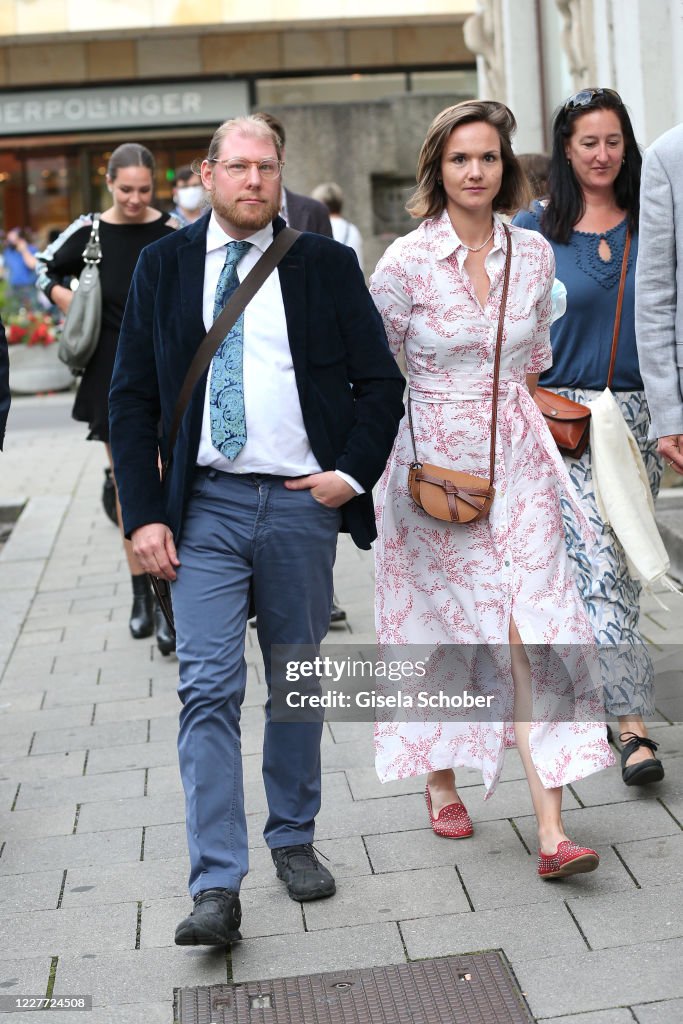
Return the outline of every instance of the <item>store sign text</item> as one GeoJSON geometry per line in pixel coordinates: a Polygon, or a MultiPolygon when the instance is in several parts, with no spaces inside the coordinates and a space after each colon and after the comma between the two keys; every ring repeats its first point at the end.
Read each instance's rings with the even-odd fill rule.
{"type": "Polygon", "coordinates": [[[117,89],[102,89],[0,94],[0,131],[7,134],[86,129],[162,125],[166,124],[177,125],[220,122],[230,117],[246,113],[248,108],[246,85],[238,82],[212,83],[192,83],[192,87],[121,87],[117,89]]]}

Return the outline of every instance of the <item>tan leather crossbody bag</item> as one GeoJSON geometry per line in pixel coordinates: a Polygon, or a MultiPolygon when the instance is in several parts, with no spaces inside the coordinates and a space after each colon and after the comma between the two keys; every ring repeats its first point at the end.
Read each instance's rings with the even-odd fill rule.
{"type": "Polygon", "coordinates": [[[474,522],[488,515],[494,496],[495,446],[500,363],[505,314],[509,285],[511,258],[511,235],[507,225],[503,225],[505,230],[507,246],[503,286],[500,308],[494,361],[489,476],[485,478],[454,469],[421,462],[417,455],[412,420],[410,389],[408,396],[408,420],[413,449],[414,461],[410,466],[408,480],[411,496],[417,505],[434,518],[448,522],[464,524],[474,522]]]}

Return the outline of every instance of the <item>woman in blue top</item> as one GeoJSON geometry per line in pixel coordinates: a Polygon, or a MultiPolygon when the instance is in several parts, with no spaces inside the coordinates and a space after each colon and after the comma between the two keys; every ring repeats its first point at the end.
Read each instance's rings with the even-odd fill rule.
{"type": "MultiPolygon", "coordinates": [[[[555,115],[548,199],[535,203],[530,210],[518,213],[513,223],[540,231],[551,243],[556,259],[556,276],[567,288],[567,312],[551,329],[553,364],[539,382],[582,404],[598,396],[607,383],[618,290],[627,229],[632,233],[612,391],[637,441],[647,469],[653,496],[658,492],[663,465],[656,453],[656,443],[647,440],[650,419],[638,364],[634,317],[635,268],[637,255],[641,156],[626,109],[619,95],[611,89],[585,89],[568,99],[555,115]]],[[[588,556],[566,506],[565,527],[568,550],[576,565],[580,588],[603,658],[606,710],[620,720],[623,780],[628,786],[660,781],[664,772],[642,718],[654,714],[653,666],[639,628],[640,584],[630,576],[623,548],[609,526],[602,521],[593,491],[590,446],[580,459],[566,458],[567,468],[599,537],[599,557],[588,556]]]]}

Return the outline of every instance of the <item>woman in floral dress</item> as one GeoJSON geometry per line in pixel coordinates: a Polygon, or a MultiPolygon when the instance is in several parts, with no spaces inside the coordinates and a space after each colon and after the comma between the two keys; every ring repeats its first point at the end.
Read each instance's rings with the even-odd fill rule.
{"type": "MultiPolygon", "coordinates": [[[[449,645],[459,663],[486,650],[500,671],[494,706],[506,708],[502,721],[391,721],[376,726],[377,771],[382,781],[427,773],[426,797],[430,820],[436,834],[457,838],[473,834],[471,821],[457,793],[453,768],[463,765],[480,768],[489,796],[500,777],[505,747],[517,743],[524,766],[538,823],[540,875],[554,877],[597,868],[598,854],[569,840],[561,821],[562,787],[614,762],[603,724],[595,720],[595,688],[591,677],[592,633],[573,577],[564,542],[560,499],[574,495],[564,464],[530,395],[540,372],[551,364],[550,331],[554,261],[551,247],[539,234],[512,227],[509,236],[495,211],[525,206],[524,177],[511,149],[510,137],[516,126],[512,113],[502,103],[469,101],[444,110],[432,123],[419,157],[416,193],[407,207],[413,216],[427,218],[416,231],[395,241],[382,257],[370,285],[395,355],[404,347],[418,460],[483,476],[488,471],[493,365],[508,236],[511,244],[511,271],[501,355],[495,462],[495,496],[489,517],[464,526],[434,519],[414,504],[407,487],[409,465],[414,461],[409,425],[405,418],[377,494],[376,621],[379,644],[449,645]],[[531,720],[523,708],[542,705],[556,684],[546,650],[567,651],[578,707],[583,699],[594,714],[574,714],[574,720],[531,720]]],[[[579,507],[575,515],[588,542],[593,532],[579,507]]]]}

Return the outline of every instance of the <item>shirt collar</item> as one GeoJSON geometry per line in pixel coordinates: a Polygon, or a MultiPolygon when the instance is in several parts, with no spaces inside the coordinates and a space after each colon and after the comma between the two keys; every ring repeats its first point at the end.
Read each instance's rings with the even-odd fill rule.
{"type": "MultiPolygon", "coordinates": [[[[431,241],[436,260],[446,259],[455,252],[464,261],[469,251],[457,234],[451,222],[448,212],[445,208],[440,215],[431,222],[431,241]]],[[[494,228],[493,239],[493,247],[488,255],[499,250],[504,252],[505,242],[505,234],[502,220],[498,214],[494,212],[493,217],[494,228]]]]}
{"type": "MultiPolygon", "coordinates": [[[[206,253],[225,247],[229,242],[237,240],[224,231],[216,219],[215,212],[211,212],[206,237],[206,253]]],[[[273,226],[270,222],[263,228],[251,235],[246,240],[263,252],[273,241],[273,226]]]]}

